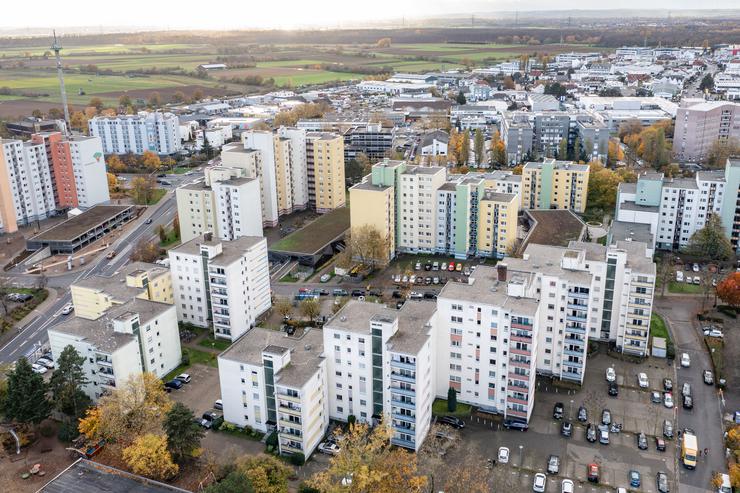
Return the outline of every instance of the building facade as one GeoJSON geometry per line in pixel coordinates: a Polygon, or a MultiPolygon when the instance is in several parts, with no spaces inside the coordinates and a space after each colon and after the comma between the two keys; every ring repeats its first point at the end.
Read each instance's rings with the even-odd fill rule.
{"type": "Polygon", "coordinates": [[[576,164],[568,161],[557,161],[553,159],[546,159],[542,162],[529,162],[525,164],[522,173],[522,206],[531,209],[570,209],[580,213],[585,212],[588,189],[589,166],[576,164]]]}
{"type": "Polygon", "coordinates": [[[124,154],[128,153],[139,154],[149,151],[162,155],[172,155],[183,149],[179,132],[180,128],[178,117],[171,113],[158,112],[141,112],[136,115],[118,115],[114,117],[96,116],[88,121],[89,135],[100,138],[104,154],[124,154]]]}
{"type": "Polygon", "coordinates": [[[740,140],[740,104],[728,102],[716,101],[701,103],[683,108],[678,108],[676,116],[673,143],[673,154],[682,161],[705,161],[716,142],[723,143],[731,140],[740,140]]]}
{"type": "Polygon", "coordinates": [[[308,203],[310,207],[320,213],[325,213],[344,206],[346,202],[345,179],[344,140],[339,134],[325,132],[321,133],[312,132],[307,134],[305,149],[307,168],[307,179],[308,203]]]}

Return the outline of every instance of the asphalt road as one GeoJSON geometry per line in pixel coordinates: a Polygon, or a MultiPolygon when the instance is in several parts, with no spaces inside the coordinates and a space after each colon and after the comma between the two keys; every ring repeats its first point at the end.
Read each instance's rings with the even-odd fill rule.
{"type": "MultiPolygon", "coordinates": [[[[117,256],[111,260],[101,257],[95,260],[87,269],[58,276],[48,276],[48,285],[58,289],[59,296],[52,306],[23,327],[17,335],[0,349],[0,362],[7,363],[12,362],[23,356],[31,356],[48,342],[47,329],[64,320],[64,316],[60,313],[63,306],[71,301],[69,285],[78,280],[95,275],[112,276],[128,262],[132,249],[141,238],[155,238],[157,225],[168,225],[173,221],[176,211],[176,202],[173,194],[165,197],[162,202],[144,214],[137,220],[138,224],[114,242],[111,248],[117,252],[117,256]],[[143,223],[148,218],[152,218],[152,225],[143,223]]],[[[37,276],[9,274],[19,286],[32,286],[38,282],[37,276]]]]}
{"type": "Polygon", "coordinates": [[[702,371],[711,368],[710,357],[698,331],[692,324],[692,315],[701,301],[692,297],[667,297],[662,299],[656,297],[656,308],[669,323],[676,346],[677,359],[676,364],[680,366],[680,353],[687,352],[692,360],[690,368],[677,368],[677,384],[674,391],[679,429],[690,428],[696,432],[700,449],[709,448],[709,457],[700,457],[696,470],[689,470],[678,464],[680,491],[692,493],[710,491],[710,480],[714,471],[725,471],[722,419],[719,397],[715,387],[703,383],[702,371]],[[681,403],[681,388],[684,382],[690,382],[694,405],[692,410],[683,410],[681,403]]]}

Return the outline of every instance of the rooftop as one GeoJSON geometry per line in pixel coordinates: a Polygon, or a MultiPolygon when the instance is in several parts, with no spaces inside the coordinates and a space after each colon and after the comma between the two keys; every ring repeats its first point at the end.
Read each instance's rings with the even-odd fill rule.
{"type": "Polygon", "coordinates": [[[543,210],[525,210],[525,217],[530,218],[530,229],[521,247],[521,252],[529,243],[534,243],[543,245],[562,246],[567,246],[570,241],[575,240],[580,240],[585,232],[586,226],[571,210],[541,209],[543,210]]]}
{"type": "Polygon", "coordinates": [[[108,221],[115,216],[129,209],[133,210],[135,206],[127,205],[96,205],[79,215],[66,220],[54,227],[31,238],[30,241],[71,241],[90,230],[108,221]]]}
{"type": "Polygon", "coordinates": [[[349,300],[325,325],[325,329],[335,329],[370,335],[370,321],[379,317],[385,319],[392,320],[396,318],[397,312],[380,303],[363,302],[355,300],[349,300]]]}
{"type": "Polygon", "coordinates": [[[171,249],[170,252],[181,253],[187,255],[200,255],[201,251],[201,245],[216,245],[220,243],[223,251],[218,255],[212,258],[209,262],[215,265],[229,265],[241,258],[245,251],[264,240],[264,237],[248,236],[241,237],[231,241],[223,241],[214,237],[210,240],[206,240],[206,235],[201,235],[185,243],[171,249]]]}
{"type": "Polygon", "coordinates": [[[463,299],[478,303],[500,307],[518,314],[533,316],[537,313],[538,302],[532,299],[512,297],[508,296],[506,283],[498,280],[497,271],[495,267],[479,265],[471,275],[469,283],[448,282],[443,288],[439,295],[440,298],[451,299],[463,299]]]}
{"type": "Polygon", "coordinates": [[[431,318],[434,317],[436,310],[436,303],[425,301],[407,301],[401,308],[398,313],[398,330],[388,341],[388,348],[390,351],[412,355],[418,354],[430,336],[431,326],[427,324],[431,318]]]}
{"type": "Polygon", "coordinates": [[[648,245],[653,245],[653,237],[650,224],[643,224],[619,221],[613,221],[611,224],[609,233],[612,241],[621,241],[629,239],[636,241],[642,242],[648,245]]]}
{"type": "Polygon", "coordinates": [[[79,459],[37,491],[40,493],[77,493],[82,491],[92,493],[171,493],[175,492],[184,493],[190,493],[186,490],[152,480],[95,462],[84,459],[79,459]]]}

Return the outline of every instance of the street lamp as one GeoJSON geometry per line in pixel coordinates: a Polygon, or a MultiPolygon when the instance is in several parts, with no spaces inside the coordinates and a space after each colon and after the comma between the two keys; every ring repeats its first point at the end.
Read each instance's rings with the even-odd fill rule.
{"type": "Polygon", "coordinates": [[[523,465],[523,445],[519,445],[519,455],[520,459],[519,463],[521,468],[523,465]]]}
{"type": "Polygon", "coordinates": [[[572,409],[574,401],[572,398],[570,401],[569,418],[570,419],[572,420],[572,409]]]}

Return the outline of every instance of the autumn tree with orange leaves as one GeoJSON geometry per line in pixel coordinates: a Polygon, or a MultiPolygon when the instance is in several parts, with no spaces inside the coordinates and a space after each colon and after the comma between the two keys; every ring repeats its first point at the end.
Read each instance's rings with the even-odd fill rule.
{"type": "Polygon", "coordinates": [[[718,284],[716,288],[717,296],[723,301],[728,304],[736,307],[740,306],[740,272],[733,272],[718,284]]]}

